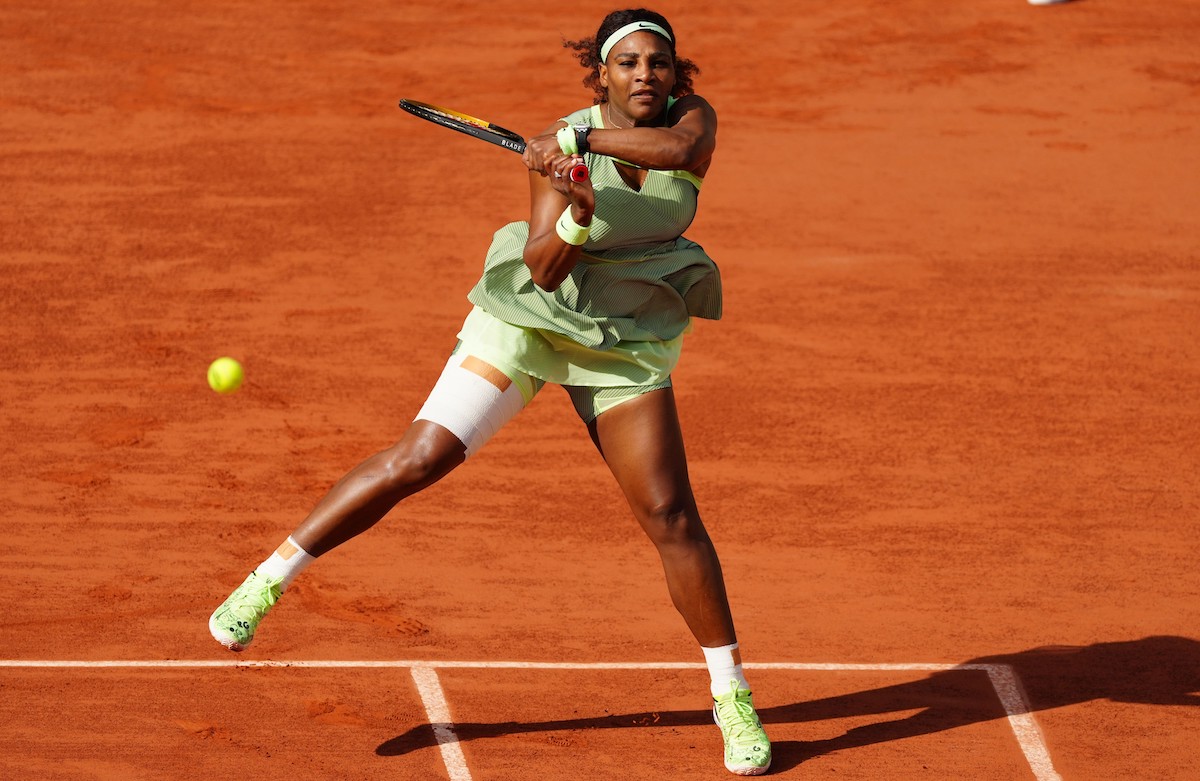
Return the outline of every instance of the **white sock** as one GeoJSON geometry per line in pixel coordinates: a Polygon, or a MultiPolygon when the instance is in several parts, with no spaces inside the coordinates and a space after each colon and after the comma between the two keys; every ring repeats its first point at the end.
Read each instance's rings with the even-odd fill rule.
{"type": "Polygon", "coordinates": [[[710,675],[710,687],[713,697],[729,694],[731,690],[731,682],[737,682],[739,688],[749,691],[750,687],[744,675],[738,642],[716,648],[702,647],[710,675]]]}
{"type": "Polygon", "coordinates": [[[315,558],[306,552],[289,536],[286,541],[261,564],[255,569],[258,574],[276,578],[282,578],[281,591],[286,589],[290,584],[315,558]]]}

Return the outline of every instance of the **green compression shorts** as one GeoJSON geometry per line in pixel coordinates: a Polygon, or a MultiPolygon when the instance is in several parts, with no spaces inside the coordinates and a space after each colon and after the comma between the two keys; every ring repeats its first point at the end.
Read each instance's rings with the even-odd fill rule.
{"type": "MultiPolygon", "coordinates": [[[[601,414],[646,393],[673,386],[671,380],[668,376],[664,381],[643,385],[608,387],[570,386],[562,386],[567,392],[578,415],[585,424],[590,424],[601,414]]],[[[490,356],[486,360],[518,386],[527,405],[546,383],[545,381],[498,362],[490,356]]],[[[463,342],[458,341],[453,352],[456,354],[464,349],[463,342]]]]}

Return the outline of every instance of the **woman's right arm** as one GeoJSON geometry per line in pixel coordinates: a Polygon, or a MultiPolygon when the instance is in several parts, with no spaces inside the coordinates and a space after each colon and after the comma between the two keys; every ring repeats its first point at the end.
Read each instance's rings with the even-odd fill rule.
{"type": "MultiPolygon", "coordinates": [[[[533,145],[528,147],[523,157],[529,169],[531,204],[529,236],[522,257],[530,272],[534,283],[547,292],[553,292],[571,272],[582,253],[582,244],[569,244],[560,236],[557,226],[564,212],[569,209],[571,220],[579,226],[590,226],[595,207],[594,193],[590,179],[575,183],[570,176],[571,169],[582,161],[580,157],[563,155],[560,149],[544,144],[535,149],[533,145]]],[[[559,123],[548,132],[553,132],[564,125],[559,123]]]]}

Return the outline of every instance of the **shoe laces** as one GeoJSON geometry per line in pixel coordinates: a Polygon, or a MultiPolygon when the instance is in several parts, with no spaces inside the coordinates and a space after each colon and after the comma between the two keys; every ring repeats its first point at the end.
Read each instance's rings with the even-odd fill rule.
{"type": "Polygon", "coordinates": [[[281,594],[279,587],[281,580],[274,580],[254,574],[252,580],[241,587],[243,592],[230,608],[230,612],[238,618],[251,621],[259,619],[267,610],[277,602],[281,594]]]}
{"type": "Polygon", "coordinates": [[[740,688],[737,682],[732,681],[730,696],[716,700],[716,708],[720,723],[734,743],[757,743],[759,736],[760,726],[750,698],[750,692],[740,688]]]}

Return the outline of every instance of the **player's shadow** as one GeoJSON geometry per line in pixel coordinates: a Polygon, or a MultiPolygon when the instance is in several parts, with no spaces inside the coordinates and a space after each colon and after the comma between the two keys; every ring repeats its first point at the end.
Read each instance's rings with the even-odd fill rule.
{"type": "MultiPolygon", "coordinates": [[[[1097,700],[1156,705],[1200,705],[1200,642],[1185,637],[1159,636],[1138,640],[1079,646],[1054,646],[973,659],[962,664],[1002,664],[1012,667],[1024,687],[1032,712],[1097,700]]],[[[828,740],[774,742],[773,769],[786,770],[814,756],[943,731],[1007,716],[983,671],[935,672],[919,680],[820,699],[758,708],[769,735],[773,724],[817,722],[847,718],[881,717],[828,740]],[[889,714],[912,714],[888,719],[889,714]]],[[[711,711],[704,709],[666,712],[635,712],[550,721],[489,723],[457,722],[451,725],[460,742],[524,733],[568,730],[711,725],[711,711]]],[[[393,756],[436,745],[433,727],[424,724],[379,745],[377,755],[393,756]]]]}

